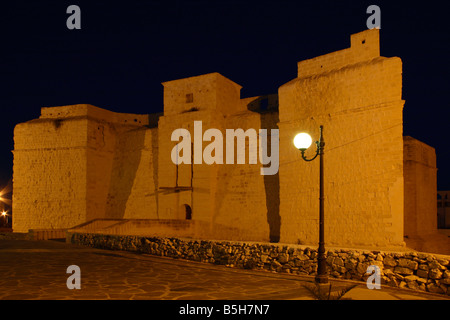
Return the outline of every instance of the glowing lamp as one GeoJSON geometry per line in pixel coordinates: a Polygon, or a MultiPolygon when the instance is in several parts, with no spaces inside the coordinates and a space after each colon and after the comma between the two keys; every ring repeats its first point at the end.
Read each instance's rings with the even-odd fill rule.
{"type": "Polygon", "coordinates": [[[300,150],[305,150],[309,148],[312,143],[312,139],[310,135],[306,133],[298,133],[294,138],[293,142],[296,148],[300,150]]]}

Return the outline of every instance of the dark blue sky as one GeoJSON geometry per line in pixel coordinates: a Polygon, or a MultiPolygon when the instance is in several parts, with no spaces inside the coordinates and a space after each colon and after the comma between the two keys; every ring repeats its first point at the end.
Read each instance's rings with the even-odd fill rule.
{"type": "Polygon", "coordinates": [[[276,93],[279,86],[296,77],[298,61],[350,47],[350,34],[366,30],[367,6],[377,4],[381,9],[381,54],[388,57],[397,56],[403,60],[404,135],[410,135],[436,148],[438,170],[438,189],[450,189],[450,140],[448,136],[449,106],[447,95],[449,91],[450,26],[445,2],[411,2],[319,1],[145,1],[129,0],[125,2],[97,1],[18,1],[0,6],[0,29],[2,45],[0,52],[0,109],[0,183],[5,183],[12,175],[13,128],[16,124],[37,118],[41,107],[86,103],[118,112],[145,113],[161,112],[163,108],[162,82],[216,71],[243,86],[241,97],[276,93]],[[81,30],[68,30],[66,8],[74,3],[81,8],[81,30]]]}

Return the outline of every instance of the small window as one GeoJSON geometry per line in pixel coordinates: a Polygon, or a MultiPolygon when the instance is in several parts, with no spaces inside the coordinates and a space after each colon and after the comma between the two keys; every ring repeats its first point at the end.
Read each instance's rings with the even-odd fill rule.
{"type": "Polygon", "coordinates": [[[193,93],[188,93],[190,94],[186,94],[186,103],[192,103],[193,101],[193,93]]]}

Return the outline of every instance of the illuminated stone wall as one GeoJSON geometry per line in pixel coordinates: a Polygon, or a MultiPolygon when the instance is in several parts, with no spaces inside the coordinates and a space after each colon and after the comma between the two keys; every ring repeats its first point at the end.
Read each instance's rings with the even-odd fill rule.
{"type": "MultiPolygon", "coordinates": [[[[299,151],[292,147],[292,140],[296,133],[303,131],[310,132],[318,141],[319,125],[324,125],[325,153],[324,157],[325,229],[325,242],[329,244],[340,244],[370,246],[401,245],[403,241],[403,160],[402,111],[404,102],[402,98],[402,61],[398,58],[379,57],[379,30],[369,30],[351,36],[351,47],[343,50],[298,63],[298,78],[279,87],[280,147],[280,186],[281,241],[292,243],[313,243],[318,241],[319,183],[319,160],[307,163],[301,160],[299,151]]],[[[309,150],[306,155],[313,156],[309,150]]]]}
{"type": "Polygon", "coordinates": [[[450,239],[447,235],[437,232],[438,225],[437,206],[437,181],[436,154],[434,148],[409,136],[404,136],[404,170],[405,192],[404,198],[405,206],[404,229],[405,241],[408,247],[427,252],[437,252],[446,254],[450,254],[450,239]]]}
{"type": "Polygon", "coordinates": [[[30,229],[51,228],[67,228],[97,218],[106,218],[111,213],[106,211],[108,197],[117,197],[115,187],[122,176],[112,175],[112,169],[118,156],[125,157],[122,150],[118,149],[120,137],[131,129],[148,124],[148,116],[115,113],[88,105],[75,105],[62,107],[42,108],[40,118],[16,126],[14,133],[13,200],[13,231],[18,232],[26,232],[30,229]]]}
{"type": "Polygon", "coordinates": [[[13,231],[18,232],[26,232],[30,229],[45,228],[57,228],[64,226],[78,224],[86,221],[86,206],[87,164],[86,160],[87,150],[87,118],[79,117],[65,120],[44,118],[17,125],[14,131],[14,141],[15,145],[14,154],[13,179],[13,231]]]}
{"type": "Polygon", "coordinates": [[[106,201],[106,216],[109,218],[114,218],[118,219],[123,218],[128,219],[141,218],[154,219],[158,218],[157,205],[157,184],[158,180],[157,176],[158,132],[157,128],[150,128],[140,127],[124,133],[120,135],[118,140],[111,170],[108,174],[111,178],[106,201]]]}
{"type": "MultiPolygon", "coordinates": [[[[249,164],[247,152],[245,164],[226,164],[225,139],[227,129],[258,129],[272,126],[276,127],[277,112],[267,112],[263,114],[249,110],[256,106],[262,98],[258,97],[240,99],[240,86],[218,73],[213,73],[199,76],[166,82],[164,84],[164,115],[160,118],[158,126],[159,136],[158,171],[159,186],[158,195],[158,219],[185,219],[184,205],[189,205],[192,210],[192,219],[209,223],[214,233],[213,238],[230,238],[229,229],[233,228],[233,238],[259,240],[269,240],[269,227],[267,216],[265,177],[260,174],[260,165],[249,164]],[[203,152],[209,141],[195,142],[194,121],[202,121],[202,135],[209,128],[219,129],[223,136],[223,164],[205,164],[201,158],[201,164],[194,158],[195,148],[199,148],[203,152]],[[187,129],[190,133],[192,145],[192,158],[194,164],[181,164],[177,166],[171,161],[171,152],[177,142],[171,141],[171,133],[178,128],[187,129]],[[177,190],[176,186],[184,188],[177,190]],[[192,190],[188,189],[192,184],[192,190]]],[[[248,140],[245,146],[248,152],[248,140]]]]}
{"type": "MultiPolygon", "coordinates": [[[[120,114],[87,105],[43,108],[41,118],[17,125],[15,130],[13,211],[14,231],[48,228],[69,228],[93,219],[186,219],[187,207],[192,211],[192,219],[209,228],[200,234],[211,239],[250,240],[318,245],[319,161],[304,162],[291,141],[300,130],[310,132],[317,140],[319,126],[324,125],[325,151],[325,228],[327,245],[385,247],[402,246],[404,233],[412,220],[418,233],[433,230],[432,215],[428,207],[436,172],[417,167],[420,172],[404,171],[402,76],[401,59],[381,57],[379,53],[379,30],[368,30],[351,36],[349,48],[298,63],[298,77],[280,87],[277,95],[246,98],[240,98],[241,86],[217,73],[164,82],[164,113],[159,116],[120,114]],[[245,164],[204,164],[181,164],[177,167],[172,161],[171,152],[177,142],[171,140],[172,132],[179,128],[187,129],[195,143],[194,121],[202,121],[202,134],[209,128],[220,129],[224,138],[224,163],[225,161],[225,129],[280,129],[279,174],[261,175],[261,164],[249,164],[248,154],[245,164]],[[419,189],[428,196],[419,198],[414,212],[405,206],[405,174],[430,175],[429,183],[419,189]],[[405,222],[407,215],[414,218],[405,222]]],[[[199,147],[201,151],[210,143],[204,140],[199,147]]],[[[432,148],[423,148],[424,152],[431,152],[432,148]]]]}
{"type": "Polygon", "coordinates": [[[409,136],[404,136],[404,162],[405,184],[405,235],[409,237],[416,235],[422,235],[434,233],[437,228],[437,203],[436,156],[435,149],[409,136]]]}

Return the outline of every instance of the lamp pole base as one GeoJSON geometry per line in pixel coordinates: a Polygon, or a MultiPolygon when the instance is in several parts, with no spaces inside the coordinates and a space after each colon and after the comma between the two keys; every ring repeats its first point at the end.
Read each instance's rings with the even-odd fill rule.
{"type": "Polygon", "coordinates": [[[316,275],[315,280],[316,283],[323,284],[327,284],[328,282],[328,276],[326,275],[316,275]]]}

